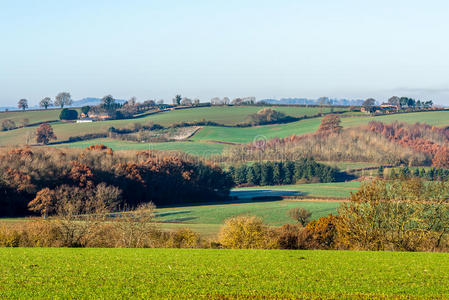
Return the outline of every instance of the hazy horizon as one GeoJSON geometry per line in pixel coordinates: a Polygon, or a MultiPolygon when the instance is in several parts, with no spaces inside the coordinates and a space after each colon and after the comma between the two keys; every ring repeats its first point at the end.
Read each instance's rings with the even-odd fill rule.
{"type": "Polygon", "coordinates": [[[54,98],[58,92],[69,91],[74,99],[88,97],[101,97],[109,93],[123,100],[135,95],[140,101],[148,99],[163,99],[169,104],[176,93],[206,101],[215,96],[223,97],[254,96],[258,98],[317,98],[323,96],[334,98],[361,99],[372,97],[381,102],[394,95],[434,101],[439,104],[449,105],[449,79],[446,74],[449,67],[449,41],[445,38],[449,27],[449,2],[441,0],[419,1],[390,1],[382,0],[370,3],[353,0],[331,1],[196,1],[192,2],[176,1],[101,1],[89,2],[48,0],[0,3],[0,32],[2,39],[0,50],[0,106],[15,106],[20,98],[28,99],[31,107],[47,96],[54,98]]]}

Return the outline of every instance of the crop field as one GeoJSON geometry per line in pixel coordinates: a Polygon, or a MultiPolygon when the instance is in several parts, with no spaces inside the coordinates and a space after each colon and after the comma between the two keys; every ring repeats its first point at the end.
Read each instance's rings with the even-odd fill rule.
{"type": "Polygon", "coordinates": [[[449,255],[445,253],[362,252],[342,251],[239,250],[185,249],[106,249],[4,248],[0,251],[0,266],[2,273],[0,280],[0,298],[181,298],[185,299],[208,298],[216,299],[231,298],[312,298],[316,299],[331,298],[414,298],[441,299],[449,297],[449,275],[449,255]]]}

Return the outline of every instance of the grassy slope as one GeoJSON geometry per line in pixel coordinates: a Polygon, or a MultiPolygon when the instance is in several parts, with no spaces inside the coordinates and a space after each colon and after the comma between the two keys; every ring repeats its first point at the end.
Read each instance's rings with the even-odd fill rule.
{"type": "Polygon", "coordinates": [[[292,208],[304,208],[312,212],[312,218],[314,219],[331,214],[336,214],[341,202],[337,201],[316,201],[294,200],[264,201],[251,201],[252,197],[271,196],[294,196],[336,198],[347,198],[351,191],[356,191],[360,185],[360,182],[347,182],[345,183],[307,184],[280,186],[272,186],[234,189],[231,194],[240,198],[242,200],[226,203],[164,208],[157,209],[157,221],[165,221],[170,223],[160,223],[161,229],[175,229],[183,227],[187,227],[205,236],[213,236],[217,234],[221,226],[227,218],[239,215],[244,215],[259,216],[267,223],[273,226],[278,226],[293,222],[287,215],[287,211],[292,208]]]}
{"type": "MultiPolygon", "coordinates": [[[[143,123],[150,121],[166,125],[181,121],[199,120],[203,118],[209,120],[231,124],[243,121],[246,115],[261,108],[259,107],[213,107],[209,108],[198,108],[167,112],[138,119],[122,120],[77,124],[56,123],[52,125],[59,140],[67,140],[69,137],[87,133],[104,132],[111,126],[124,127],[136,122],[143,123]]],[[[192,138],[193,141],[222,141],[238,143],[244,143],[263,138],[284,137],[294,134],[303,134],[315,131],[319,126],[321,119],[315,118],[287,124],[262,126],[246,128],[205,127],[192,138]]],[[[366,124],[373,119],[384,122],[402,121],[411,123],[422,122],[437,126],[449,125],[449,111],[412,113],[372,117],[360,116],[342,118],[342,125],[346,127],[355,126],[366,124]]],[[[27,133],[33,134],[36,128],[24,128],[8,132],[0,132],[0,145],[16,145],[25,143],[27,133]]],[[[311,114],[315,112],[317,108],[275,107],[277,109],[282,110],[291,115],[299,116],[305,113],[311,114]]],[[[123,149],[141,148],[143,146],[137,143],[133,144],[123,142],[123,149]]],[[[184,150],[184,144],[173,144],[166,148],[184,150]]],[[[208,151],[211,145],[201,144],[204,148],[197,146],[195,151],[208,151]]],[[[113,145],[118,149],[121,146],[117,143],[113,145]]]]}
{"type": "Polygon", "coordinates": [[[29,123],[35,123],[48,121],[59,120],[60,109],[54,109],[56,110],[51,109],[51,110],[26,111],[18,111],[4,112],[0,112],[0,122],[6,119],[11,119],[19,125],[25,118],[29,118],[29,123]]]}
{"type": "Polygon", "coordinates": [[[350,192],[354,192],[360,187],[361,183],[357,181],[351,182],[329,183],[300,184],[294,185],[269,186],[257,187],[238,188],[233,190],[234,195],[241,194],[241,196],[244,196],[243,192],[255,192],[245,195],[248,197],[253,197],[267,192],[272,195],[276,195],[275,191],[282,192],[293,191],[292,196],[298,195],[298,196],[326,198],[346,198],[350,196],[350,192]]]}
{"type": "Polygon", "coordinates": [[[183,207],[163,208],[157,209],[157,220],[169,222],[181,222],[185,224],[203,224],[222,225],[226,219],[234,216],[241,215],[259,216],[267,223],[274,226],[278,226],[294,222],[287,215],[287,211],[292,208],[304,208],[312,212],[312,218],[316,219],[322,216],[325,216],[331,213],[335,214],[341,202],[335,201],[309,201],[287,200],[281,200],[277,201],[251,201],[239,203],[238,202],[230,203],[189,206],[183,207]]]}
{"type": "MultiPolygon", "coordinates": [[[[206,127],[194,136],[192,140],[214,140],[239,143],[247,143],[253,141],[255,137],[263,137],[269,139],[275,137],[285,137],[294,134],[299,135],[316,131],[321,123],[321,118],[314,118],[286,124],[276,125],[270,125],[246,128],[238,128],[206,127]]],[[[437,126],[449,125],[449,111],[438,111],[432,112],[411,113],[371,117],[365,116],[361,116],[342,118],[342,123],[343,127],[350,127],[364,125],[374,120],[389,123],[396,121],[411,123],[419,122],[437,126]]]]}
{"type": "MultiPolygon", "coordinates": [[[[71,123],[63,123],[51,124],[59,141],[67,140],[70,136],[76,136],[91,133],[106,132],[112,126],[119,128],[125,127],[135,123],[142,123],[151,122],[160,124],[165,126],[184,121],[198,121],[202,119],[232,125],[237,123],[244,122],[247,116],[263,108],[261,107],[210,107],[186,109],[165,112],[135,119],[117,120],[99,122],[75,124],[71,123]]],[[[0,132],[0,145],[16,145],[25,143],[25,137],[29,132],[34,133],[36,129],[33,127],[28,128],[24,128],[8,132],[0,132]]],[[[319,108],[291,107],[271,107],[284,112],[289,115],[297,117],[305,115],[312,115],[319,112],[319,108]]],[[[38,112],[26,112],[23,114],[28,114],[27,117],[38,112]]],[[[322,112],[327,112],[326,107],[322,112]]],[[[57,119],[60,113],[54,118],[57,119]]]]}
{"type": "MultiPolygon", "coordinates": [[[[227,125],[234,125],[243,122],[247,119],[248,115],[253,114],[262,109],[264,107],[256,106],[240,106],[236,107],[224,106],[222,107],[206,107],[190,109],[178,110],[156,114],[151,117],[151,120],[155,123],[163,125],[169,125],[177,122],[190,121],[199,121],[203,119],[227,125]]],[[[294,117],[301,117],[305,115],[314,115],[320,113],[320,108],[312,107],[296,107],[274,106],[272,108],[294,117]]],[[[329,112],[331,108],[323,108],[323,112],[329,112]]]]}
{"type": "Polygon", "coordinates": [[[295,134],[299,135],[312,132],[317,130],[321,122],[321,118],[316,118],[312,119],[308,119],[286,124],[258,126],[254,127],[240,128],[214,127],[206,126],[191,138],[196,141],[206,140],[223,141],[227,142],[242,143],[246,143],[251,142],[256,139],[270,139],[276,137],[286,137],[295,134]]]}
{"type": "Polygon", "coordinates": [[[183,142],[150,143],[141,143],[122,141],[111,139],[95,139],[86,141],[72,143],[60,145],[56,145],[56,147],[79,148],[84,148],[90,145],[97,144],[103,144],[115,150],[146,150],[150,149],[157,150],[182,151],[193,155],[202,156],[208,156],[214,154],[220,154],[223,150],[225,148],[229,147],[229,145],[217,143],[201,142],[193,142],[189,141],[183,142]]]}
{"type": "Polygon", "coordinates": [[[397,297],[445,298],[449,296],[449,255],[444,253],[355,252],[347,251],[214,250],[184,249],[81,249],[7,248],[0,249],[0,267],[2,274],[0,281],[0,297],[5,298],[216,298],[363,298],[397,297]]]}

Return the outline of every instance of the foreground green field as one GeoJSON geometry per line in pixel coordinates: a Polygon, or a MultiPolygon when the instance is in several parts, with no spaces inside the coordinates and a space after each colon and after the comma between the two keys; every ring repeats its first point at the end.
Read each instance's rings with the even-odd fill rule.
{"type": "Polygon", "coordinates": [[[343,251],[234,250],[166,249],[86,249],[4,248],[0,251],[0,298],[181,298],[185,299],[208,298],[216,299],[231,298],[316,298],[371,298],[414,298],[441,299],[449,297],[449,255],[444,253],[359,252],[343,251]]]}

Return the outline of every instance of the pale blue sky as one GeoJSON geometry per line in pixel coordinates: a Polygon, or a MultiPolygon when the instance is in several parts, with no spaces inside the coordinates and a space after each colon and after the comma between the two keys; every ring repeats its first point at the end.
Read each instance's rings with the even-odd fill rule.
{"type": "Polygon", "coordinates": [[[162,98],[168,103],[177,92],[189,97],[198,97],[204,101],[214,96],[298,97],[316,98],[321,96],[355,98],[374,97],[381,101],[391,95],[404,95],[449,104],[449,0],[388,0],[365,1],[361,0],[233,1],[169,1],[63,1],[38,0],[18,1],[0,0],[0,105],[15,105],[20,98],[27,98],[33,105],[46,96],[54,97],[59,91],[69,91],[75,99],[91,96],[98,97],[109,94],[121,99],[136,95],[139,100],[162,98]]]}

